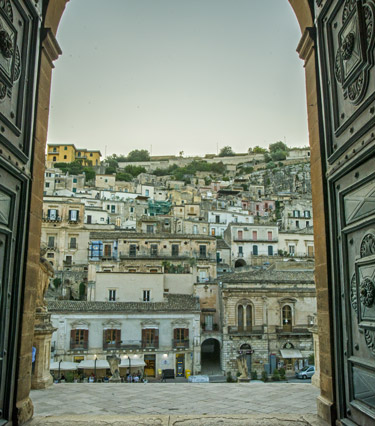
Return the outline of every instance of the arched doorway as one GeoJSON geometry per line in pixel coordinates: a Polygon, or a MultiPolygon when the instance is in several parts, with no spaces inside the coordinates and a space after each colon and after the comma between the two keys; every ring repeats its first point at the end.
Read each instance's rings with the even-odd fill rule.
{"type": "Polygon", "coordinates": [[[217,339],[209,338],[202,343],[201,348],[201,370],[202,374],[213,375],[217,375],[221,374],[221,354],[220,343],[217,339]]]}
{"type": "Polygon", "coordinates": [[[241,267],[246,266],[246,263],[244,259],[239,259],[237,260],[236,260],[235,264],[235,268],[237,268],[241,267]]]}
{"type": "Polygon", "coordinates": [[[240,346],[240,352],[239,350],[240,355],[244,356],[245,357],[249,376],[250,376],[252,369],[252,355],[253,351],[250,345],[246,343],[240,346]]]}

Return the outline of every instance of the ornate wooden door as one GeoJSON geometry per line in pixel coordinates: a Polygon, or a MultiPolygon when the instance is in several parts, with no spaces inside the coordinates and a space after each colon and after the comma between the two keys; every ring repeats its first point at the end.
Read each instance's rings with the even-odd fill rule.
{"type": "Polygon", "coordinates": [[[17,351],[25,265],[25,246],[27,238],[27,215],[30,187],[32,142],[35,102],[35,93],[37,70],[37,59],[39,52],[39,30],[42,1],[12,0],[0,0],[0,425],[11,421],[15,387],[17,351]]]}
{"type": "Polygon", "coordinates": [[[375,70],[374,66],[375,22],[375,2],[371,0],[315,0],[315,9],[321,91],[327,186],[331,248],[331,283],[333,290],[333,309],[335,333],[336,384],[338,415],[343,424],[354,424],[366,425],[375,423],[375,70]]]}

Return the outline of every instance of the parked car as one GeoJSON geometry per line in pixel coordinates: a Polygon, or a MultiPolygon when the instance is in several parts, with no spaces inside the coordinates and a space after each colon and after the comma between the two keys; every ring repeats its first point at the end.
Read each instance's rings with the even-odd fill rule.
{"type": "Polygon", "coordinates": [[[296,372],[296,377],[301,379],[305,379],[310,378],[314,375],[315,371],[315,366],[308,366],[310,365],[306,366],[302,369],[300,371],[296,372]]]}

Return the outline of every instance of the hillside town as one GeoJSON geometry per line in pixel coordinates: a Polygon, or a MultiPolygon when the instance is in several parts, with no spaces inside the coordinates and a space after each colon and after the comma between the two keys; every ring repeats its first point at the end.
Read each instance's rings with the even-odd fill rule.
{"type": "Polygon", "coordinates": [[[289,375],[311,363],[318,348],[315,331],[316,303],[314,276],[314,247],[309,148],[290,149],[282,142],[276,142],[267,149],[256,147],[243,154],[234,153],[228,145],[216,155],[201,157],[170,156],[152,157],[147,150],[135,150],[124,156],[113,155],[102,159],[100,151],[81,149],[72,144],[49,144],[47,149],[43,203],[41,248],[47,281],[46,300],[54,332],[51,338],[52,363],[78,363],[98,380],[105,376],[105,364],[108,354],[121,356],[121,375],[137,372],[147,378],[160,378],[164,370],[173,370],[177,377],[202,374],[236,377],[246,369],[248,376],[260,377],[282,367],[289,375]]]}

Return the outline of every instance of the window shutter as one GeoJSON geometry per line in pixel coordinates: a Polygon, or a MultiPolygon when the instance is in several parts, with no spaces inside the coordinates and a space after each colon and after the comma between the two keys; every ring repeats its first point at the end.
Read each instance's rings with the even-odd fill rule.
{"type": "Polygon", "coordinates": [[[75,331],[77,331],[73,329],[72,331],[71,329],[70,336],[70,348],[73,349],[75,348],[75,331]]]}
{"type": "Polygon", "coordinates": [[[116,347],[120,347],[121,345],[121,331],[120,329],[116,329],[116,347]]]}
{"type": "Polygon", "coordinates": [[[146,330],[144,329],[142,329],[142,347],[146,347],[146,330]]]}
{"type": "Polygon", "coordinates": [[[51,210],[49,209],[48,208],[47,217],[50,218],[50,214],[51,210]]]}
{"type": "Polygon", "coordinates": [[[155,329],[155,348],[158,348],[159,346],[159,330],[157,329],[155,329]]]}
{"type": "Polygon", "coordinates": [[[178,337],[177,338],[177,333],[178,331],[175,327],[174,332],[174,340],[176,341],[178,337]]]}
{"type": "Polygon", "coordinates": [[[85,329],[84,332],[84,349],[88,349],[88,338],[89,330],[85,329]]]}
{"type": "Polygon", "coordinates": [[[107,347],[107,330],[103,330],[103,349],[106,349],[107,347]]]}
{"type": "Polygon", "coordinates": [[[79,218],[79,212],[77,209],[76,214],[76,219],[78,222],[79,218]]]}
{"type": "Polygon", "coordinates": [[[188,340],[189,338],[189,330],[187,327],[184,331],[184,336],[185,340],[188,340]]]}
{"type": "Polygon", "coordinates": [[[70,209],[69,211],[69,220],[71,220],[71,215],[72,211],[70,209]]]}

